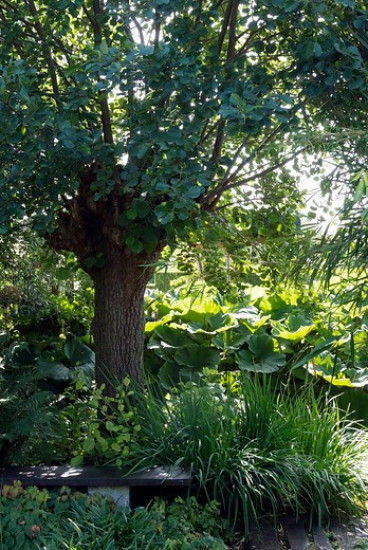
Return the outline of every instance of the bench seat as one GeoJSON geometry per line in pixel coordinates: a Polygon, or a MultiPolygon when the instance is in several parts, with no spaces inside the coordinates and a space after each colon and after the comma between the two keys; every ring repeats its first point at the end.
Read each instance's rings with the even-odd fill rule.
{"type": "Polygon", "coordinates": [[[36,485],[35,486],[48,488],[66,486],[76,488],[86,488],[90,494],[97,492],[111,496],[119,506],[131,506],[131,493],[133,488],[149,489],[158,488],[182,488],[189,487],[191,482],[191,472],[187,469],[176,467],[156,467],[128,475],[123,469],[111,466],[19,466],[0,467],[0,485],[8,485],[16,481],[20,481],[24,487],[36,485]]]}

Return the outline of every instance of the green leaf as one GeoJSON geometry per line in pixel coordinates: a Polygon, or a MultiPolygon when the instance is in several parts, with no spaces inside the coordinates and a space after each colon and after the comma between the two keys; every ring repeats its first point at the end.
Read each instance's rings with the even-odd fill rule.
{"type": "Polygon", "coordinates": [[[159,327],[173,320],[174,316],[174,314],[173,313],[169,313],[157,321],[147,322],[145,326],[145,331],[147,332],[151,332],[158,327],[159,327]]]}
{"type": "Polygon", "coordinates": [[[291,315],[288,320],[289,330],[282,324],[281,324],[273,330],[273,335],[276,337],[291,341],[292,342],[297,342],[303,340],[305,336],[315,329],[314,323],[300,315],[291,315]]]}
{"type": "Polygon", "coordinates": [[[74,456],[70,461],[70,465],[74,467],[77,467],[82,465],[84,461],[83,458],[83,456],[74,456]]]}
{"type": "Polygon", "coordinates": [[[150,143],[146,143],[139,146],[136,151],[136,157],[139,159],[143,159],[143,158],[151,147],[151,145],[150,143]]]}
{"type": "Polygon", "coordinates": [[[38,370],[39,376],[52,380],[57,381],[70,381],[72,378],[72,373],[69,368],[62,364],[63,363],[52,362],[46,359],[40,358],[36,364],[38,370]]]}
{"type": "Polygon", "coordinates": [[[165,389],[169,389],[177,385],[181,381],[180,376],[180,370],[177,364],[172,362],[166,361],[162,366],[159,371],[158,376],[160,382],[165,389]]]}
{"type": "Polygon", "coordinates": [[[301,52],[304,59],[308,59],[314,56],[315,43],[311,41],[307,41],[309,42],[304,42],[301,48],[301,52]]]}
{"type": "Polygon", "coordinates": [[[184,192],[184,197],[190,199],[195,199],[199,197],[203,192],[203,188],[201,186],[195,185],[190,186],[192,187],[187,188],[184,192]]]}
{"type": "Polygon", "coordinates": [[[237,361],[240,369],[267,373],[276,372],[279,368],[279,367],[284,365],[286,361],[285,354],[276,352],[274,350],[274,342],[272,337],[267,334],[261,334],[253,334],[248,338],[249,350],[241,350],[236,355],[237,361]]]}
{"type": "Polygon", "coordinates": [[[336,3],[343,6],[348,7],[354,8],[356,5],[356,4],[355,0],[336,0],[336,3]]]}
{"type": "Polygon", "coordinates": [[[274,349],[274,342],[272,337],[264,333],[256,334],[250,336],[248,342],[249,340],[249,348],[258,360],[259,359],[273,353],[274,349]]]}
{"type": "Polygon", "coordinates": [[[239,369],[248,371],[252,372],[265,373],[271,373],[279,371],[279,367],[285,364],[285,358],[284,354],[276,353],[272,353],[258,361],[250,351],[244,350],[240,350],[236,355],[236,359],[239,369]]]}
{"type": "Polygon", "coordinates": [[[205,367],[212,368],[218,368],[220,361],[220,351],[215,349],[210,349],[210,348],[198,345],[193,345],[179,349],[175,352],[174,357],[178,364],[186,366],[190,368],[200,369],[205,367]]]}
{"type": "MultiPolygon", "coordinates": [[[[154,46],[150,45],[139,44],[138,47],[138,49],[143,56],[145,56],[152,55],[154,51],[154,46]]],[[[163,3],[167,3],[166,1],[160,0],[162,4],[163,3]]]]}
{"type": "Polygon", "coordinates": [[[189,346],[193,345],[193,340],[186,335],[184,331],[176,328],[172,328],[167,326],[158,326],[153,332],[169,347],[176,348],[180,348],[185,346],[189,346]]]}
{"type": "Polygon", "coordinates": [[[80,365],[86,363],[90,363],[94,364],[95,356],[94,352],[85,344],[76,337],[70,335],[65,343],[63,349],[66,356],[69,361],[75,366],[80,365]]]}
{"type": "Polygon", "coordinates": [[[139,240],[132,236],[128,236],[125,240],[126,243],[129,248],[133,253],[138,254],[144,250],[144,246],[142,242],[139,241],[139,240]]]}
{"type": "Polygon", "coordinates": [[[349,81],[349,88],[352,90],[354,90],[362,88],[366,89],[366,82],[364,78],[360,76],[358,77],[353,79],[349,81]]]}
{"type": "Polygon", "coordinates": [[[88,438],[86,439],[85,439],[83,444],[83,448],[86,453],[92,453],[95,447],[95,440],[92,438],[88,438]]]}
{"type": "Polygon", "coordinates": [[[7,361],[11,367],[15,367],[16,368],[25,366],[29,366],[34,365],[37,359],[37,355],[34,349],[30,345],[25,342],[17,342],[12,344],[10,348],[7,352],[7,361]]]}

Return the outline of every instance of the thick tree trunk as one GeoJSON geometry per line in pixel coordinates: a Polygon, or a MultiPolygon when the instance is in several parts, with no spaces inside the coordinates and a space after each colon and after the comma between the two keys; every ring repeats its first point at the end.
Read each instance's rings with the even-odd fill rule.
{"type": "Polygon", "coordinates": [[[114,384],[120,381],[127,375],[133,380],[142,385],[144,376],[143,367],[144,337],[144,295],[146,286],[153,272],[153,268],[142,267],[142,264],[148,263],[153,258],[145,258],[141,255],[134,255],[128,250],[116,250],[109,254],[106,267],[94,270],[91,274],[95,285],[95,315],[93,323],[93,335],[95,344],[96,360],[96,382],[100,384],[105,383],[109,395],[114,393],[114,384]]]}

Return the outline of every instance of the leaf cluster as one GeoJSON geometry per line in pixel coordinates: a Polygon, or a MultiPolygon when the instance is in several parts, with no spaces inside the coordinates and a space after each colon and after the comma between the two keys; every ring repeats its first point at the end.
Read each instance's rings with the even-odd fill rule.
{"type": "Polygon", "coordinates": [[[170,504],[158,499],[148,508],[140,508],[135,511],[119,509],[114,506],[110,499],[97,494],[92,497],[86,494],[72,491],[68,487],[64,487],[58,492],[39,491],[35,486],[26,489],[16,484],[12,486],[4,486],[0,504],[1,521],[0,528],[0,538],[6,548],[16,547],[20,550],[28,550],[43,547],[54,550],[64,547],[72,548],[88,548],[96,544],[101,548],[116,550],[123,549],[128,550],[163,549],[170,550],[194,548],[200,550],[225,550],[226,546],[220,536],[221,521],[217,504],[211,503],[201,507],[193,497],[187,500],[178,499],[170,504]]]}

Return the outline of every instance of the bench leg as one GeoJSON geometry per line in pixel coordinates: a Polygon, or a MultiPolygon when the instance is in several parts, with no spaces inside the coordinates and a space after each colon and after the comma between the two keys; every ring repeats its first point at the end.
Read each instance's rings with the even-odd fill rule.
{"type": "Polygon", "coordinates": [[[92,494],[99,493],[105,496],[110,496],[118,507],[130,507],[130,487],[111,487],[105,486],[103,487],[98,487],[88,488],[88,494],[92,494]]]}

